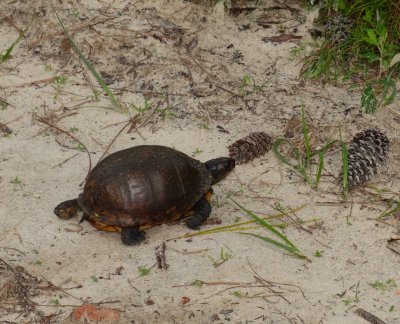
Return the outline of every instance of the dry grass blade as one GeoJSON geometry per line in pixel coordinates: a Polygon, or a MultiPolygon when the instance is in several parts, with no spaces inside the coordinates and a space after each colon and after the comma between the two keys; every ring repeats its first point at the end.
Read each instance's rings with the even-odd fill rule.
{"type": "Polygon", "coordinates": [[[343,169],[342,172],[343,172],[342,179],[342,194],[345,198],[346,197],[348,190],[348,152],[346,144],[342,139],[341,131],[339,128],[340,134],[340,141],[342,156],[343,169]]]}
{"type": "Polygon", "coordinates": [[[394,207],[390,207],[388,208],[384,211],[381,214],[377,219],[381,219],[391,215],[396,215],[400,210],[400,201],[396,201],[398,202],[395,202],[395,206],[394,207]]]}
{"type": "Polygon", "coordinates": [[[104,80],[89,61],[82,52],[76,44],[72,37],[67,30],[60,19],[52,1],[50,1],[53,10],[58,22],[62,29],[64,33],[70,42],[73,48],[80,58],[91,72],[103,89],[107,94],[110,98],[113,104],[118,111],[125,113],[128,112],[122,106],[107,85],[104,80]]]}
{"type": "Polygon", "coordinates": [[[134,117],[130,118],[123,128],[119,131],[110,143],[98,161],[97,164],[100,163],[105,156],[112,145],[120,134],[129,126],[134,127],[139,117],[139,115],[135,115],[134,117]]]}
{"type": "MultiPolygon", "coordinates": [[[[227,232],[233,232],[253,229],[257,228],[255,227],[243,227],[243,226],[256,223],[255,219],[250,221],[242,222],[229,225],[222,226],[207,230],[191,233],[186,234],[183,236],[174,238],[168,240],[187,238],[198,236],[213,234],[227,232]]],[[[301,206],[293,209],[289,211],[280,213],[267,217],[263,218],[268,220],[282,218],[290,214],[300,210],[306,206],[304,205],[301,206]]]]}

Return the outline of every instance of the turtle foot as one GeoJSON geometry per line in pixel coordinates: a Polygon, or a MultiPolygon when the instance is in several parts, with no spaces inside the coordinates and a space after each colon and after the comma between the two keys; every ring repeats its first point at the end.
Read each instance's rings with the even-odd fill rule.
{"type": "Polygon", "coordinates": [[[145,240],[145,232],[140,230],[136,228],[122,228],[121,237],[123,244],[128,245],[138,245],[145,240]]]}
{"type": "Polygon", "coordinates": [[[196,204],[193,210],[193,214],[185,219],[184,221],[187,226],[192,229],[197,229],[201,226],[202,222],[203,224],[209,216],[211,212],[211,205],[209,201],[205,198],[203,198],[196,204]]]}

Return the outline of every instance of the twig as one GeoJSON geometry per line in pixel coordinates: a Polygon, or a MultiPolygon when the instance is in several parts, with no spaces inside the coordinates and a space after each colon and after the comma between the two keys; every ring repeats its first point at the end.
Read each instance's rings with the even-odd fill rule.
{"type": "Polygon", "coordinates": [[[85,100],[82,102],[70,107],[65,107],[65,110],[69,111],[71,110],[75,110],[79,107],[84,105],[85,104],[94,102],[97,100],[91,99],[87,99],[89,100],[85,100]]]}
{"type": "Polygon", "coordinates": [[[203,249],[191,251],[183,251],[183,252],[170,247],[169,246],[169,250],[175,251],[176,252],[180,254],[187,255],[202,253],[208,252],[210,250],[208,249],[203,249]]]}
{"type": "MultiPolygon", "coordinates": [[[[59,116],[43,117],[44,118],[48,120],[50,120],[56,122],[60,121],[60,120],[70,116],[76,115],[78,113],[74,112],[72,112],[70,113],[64,114],[60,116],[59,116]]],[[[30,138],[34,138],[40,135],[52,127],[49,126],[40,131],[35,135],[30,138]]],[[[33,117],[35,116],[34,114],[33,117]]],[[[46,116],[46,113],[45,114],[46,116]]]]}
{"type": "Polygon", "coordinates": [[[138,115],[136,115],[130,119],[129,120],[127,123],[116,135],[107,147],[106,149],[98,161],[96,165],[102,160],[107,153],[111,146],[115,141],[120,134],[130,125],[135,125],[138,118],[138,115]]]}
{"type": "Polygon", "coordinates": [[[142,293],[134,286],[133,286],[131,281],[133,280],[129,279],[127,280],[130,286],[136,291],[140,294],[142,293]]]}
{"type": "Polygon", "coordinates": [[[39,116],[35,113],[33,115],[34,119],[49,126],[50,127],[55,129],[65,134],[70,137],[76,141],[83,147],[87,154],[89,159],[89,169],[86,177],[88,176],[92,168],[92,163],[90,153],[86,147],[81,141],[71,134],[64,130],[54,125],[49,122],[44,118],[39,116]]]}
{"type": "MultiPolygon", "coordinates": [[[[89,22],[70,29],[69,31],[71,32],[75,32],[84,30],[85,28],[89,27],[109,21],[118,18],[118,16],[114,17],[110,17],[99,21],[89,22]]],[[[31,42],[28,46],[28,49],[30,49],[37,46],[40,42],[51,39],[58,36],[63,36],[65,32],[56,32],[44,37],[40,38],[35,41],[31,42]]]]}
{"type": "Polygon", "coordinates": [[[15,29],[16,29],[21,35],[24,31],[16,25],[12,19],[3,12],[0,9],[0,16],[5,20],[7,24],[15,29]]]}
{"type": "Polygon", "coordinates": [[[266,280],[259,275],[252,266],[248,258],[249,257],[246,257],[248,264],[251,269],[255,274],[258,278],[267,283],[271,285],[273,284],[278,285],[291,286],[297,288],[301,293],[304,299],[308,301],[310,304],[310,302],[306,297],[302,289],[298,286],[293,284],[281,283],[280,283],[269,281],[266,280]]]}
{"type": "Polygon", "coordinates": [[[266,288],[271,292],[277,296],[281,298],[289,304],[291,304],[291,303],[287,298],[283,296],[283,292],[280,292],[276,291],[268,285],[266,285],[266,283],[270,284],[272,287],[271,283],[262,278],[257,275],[258,276],[254,276],[254,277],[262,286],[266,288]]]}
{"type": "MultiPolygon", "coordinates": [[[[201,281],[201,285],[214,286],[224,285],[235,286],[243,286],[243,285],[251,287],[252,283],[234,282],[224,282],[220,281],[216,282],[205,282],[201,281]]],[[[174,288],[185,287],[189,287],[194,285],[191,282],[190,284],[178,285],[171,286],[174,288]]]]}
{"type": "Polygon", "coordinates": [[[72,156],[68,158],[62,162],[50,168],[52,169],[56,167],[59,167],[70,160],[80,154],[78,153],[77,153],[72,156]]]}
{"type": "Polygon", "coordinates": [[[24,255],[25,257],[26,253],[15,248],[7,247],[2,247],[3,249],[8,250],[12,250],[20,253],[24,255]]]}
{"type": "Polygon", "coordinates": [[[53,290],[58,290],[71,297],[82,302],[82,300],[80,298],[76,297],[71,294],[67,292],[62,288],[61,287],[56,285],[51,282],[46,278],[43,276],[40,277],[49,285],[49,287],[53,290]]]}
{"type": "Polygon", "coordinates": [[[279,314],[286,318],[289,322],[289,323],[294,324],[296,324],[296,321],[293,319],[291,319],[285,314],[281,311],[275,307],[273,307],[278,313],[279,314]]]}
{"type": "Polygon", "coordinates": [[[21,88],[23,87],[36,85],[44,83],[50,83],[57,79],[58,78],[56,75],[55,77],[47,78],[45,79],[28,82],[17,85],[8,85],[10,86],[1,87],[2,89],[15,88],[21,88]]]}
{"type": "Polygon", "coordinates": [[[243,97],[233,91],[226,88],[215,82],[211,81],[211,83],[212,83],[218,88],[231,94],[235,97],[240,98],[241,98],[243,97]]]}
{"type": "MultiPolygon", "coordinates": [[[[35,306],[40,307],[80,307],[85,304],[76,304],[78,305],[70,304],[35,304],[35,306]]],[[[104,301],[106,302],[95,302],[89,303],[93,305],[109,304],[120,303],[120,301],[108,301],[110,302],[104,301]]],[[[13,305],[20,306],[24,305],[22,303],[14,302],[3,302],[2,300],[2,304],[9,305],[13,305]]]]}

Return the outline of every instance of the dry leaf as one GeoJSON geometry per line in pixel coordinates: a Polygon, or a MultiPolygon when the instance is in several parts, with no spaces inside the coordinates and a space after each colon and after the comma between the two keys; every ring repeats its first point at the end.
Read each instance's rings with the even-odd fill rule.
{"type": "Polygon", "coordinates": [[[184,305],[190,302],[190,298],[185,296],[184,295],[181,299],[181,304],[184,305]]]}
{"type": "Polygon", "coordinates": [[[389,66],[390,68],[394,66],[395,65],[400,62],[400,53],[396,53],[398,54],[394,55],[391,61],[389,66]]]}
{"type": "Polygon", "coordinates": [[[80,307],[73,309],[73,319],[76,321],[81,321],[86,323],[88,321],[109,321],[107,322],[119,321],[120,317],[120,314],[118,310],[107,308],[98,308],[91,304],[85,304],[80,307]]]}

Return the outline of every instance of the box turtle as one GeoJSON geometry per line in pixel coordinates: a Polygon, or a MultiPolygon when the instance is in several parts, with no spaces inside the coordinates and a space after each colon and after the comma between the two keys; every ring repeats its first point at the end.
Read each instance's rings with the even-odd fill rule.
{"type": "Polygon", "coordinates": [[[211,212],[210,198],[212,193],[211,186],[224,178],[236,166],[233,159],[225,157],[214,159],[203,163],[169,147],[152,145],[142,145],[115,152],[104,159],[89,173],[83,191],[77,199],[69,200],[61,203],[54,209],[54,213],[60,218],[69,219],[77,215],[78,210],[84,211],[81,221],[86,220],[98,229],[108,231],[120,232],[123,244],[132,245],[138,244],[145,239],[144,229],[183,218],[188,228],[197,229],[207,219],[211,212]]]}

